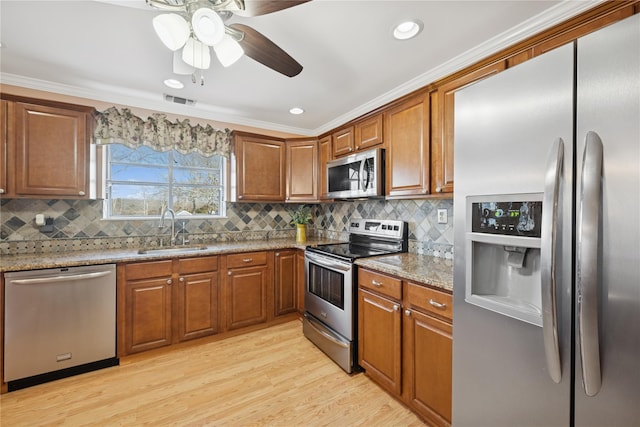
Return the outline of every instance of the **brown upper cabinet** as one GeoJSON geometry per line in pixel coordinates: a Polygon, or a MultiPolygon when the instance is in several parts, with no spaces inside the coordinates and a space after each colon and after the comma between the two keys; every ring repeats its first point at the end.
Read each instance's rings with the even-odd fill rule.
{"type": "Polygon", "coordinates": [[[318,141],[314,137],[313,139],[291,140],[286,140],[286,167],[287,171],[286,180],[286,202],[315,202],[318,198],[318,141]]]}
{"type": "Polygon", "coordinates": [[[334,158],[351,154],[358,151],[364,150],[378,146],[383,143],[383,114],[380,113],[357,122],[352,126],[347,127],[337,131],[332,134],[332,154],[334,158]]]}
{"type": "Polygon", "coordinates": [[[452,193],[454,185],[454,113],[455,107],[454,102],[455,92],[471,84],[502,71],[506,68],[506,61],[500,61],[493,64],[486,66],[441,86],[433,97],[437,102],[433,108],[438,108],[434,113],[433,121],[434,125],[432,154],[433,158],[433,177],[432,192],[437,193],[452,193]]]}
{"type": "Polygon", "coordinates": [[[327,164],[332,158],[332,135],[326,135],[318,141],[318,158],[319,162],[318,175],[318,191],[319,199],[324,200],[328,199],[328,189],[327,164]]]}
{"type": "Polygon", "coordinates": [[[332,153],[334,158],[346,155],[353,153],[354,149],[354,129],[353,125],[348,127],[337,131],[332,134],[332,153]]]}
{"type": "Polygon", "coordinates": [[[354,142],[356,151],[370,149],[383,143],[383,114],[380,113],[361,121],[355,124],[355,138],[354,142]]]}
{"type": "Polygon", "coordinates": [[[425,93],[410,98],[384,112],[386,154],[386,193],[388,198],[408,198],[418,196],[423,196],[429,193],[429,184],[430,158],[429,145],[430,99],[429,94],[425,93]]]}
{"type": "Polygon", "coordinates": [[[8,110],[7,101],[1,99],[0,104],[0,195],[4,195],[8,192],[7,185],[8,181],[7,180],[7,154],[8,120],[8,110]]]}
{"type": "Polygon", "coordinates": [[[264,136],[235,132],[235,141],[237,201],[264,201],[281,202],[285,200],[286,187],[285,166],[286,153],[285,148],[285,142],[281,140],[264,136]]]}
{"type": "Polygon", "coordinates": [[[91,120],[93,108],[89,107],[3,95],[2,108],[3,123],[2,128],[3,138],[0,159],[2,163],[0,174],[0,184],[5,196],[11,197],[88,199],[90,195],[89,186],[89,161],[91,133],[91,120]]]}

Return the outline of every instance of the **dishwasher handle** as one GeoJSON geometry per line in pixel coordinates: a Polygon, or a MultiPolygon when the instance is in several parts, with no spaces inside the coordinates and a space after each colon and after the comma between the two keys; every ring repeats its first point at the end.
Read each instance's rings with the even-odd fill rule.
{"type": "Polygon", "coordinates": [[[88,273],[84,273],[71,275],[66,275],[52,276],[39,278],[17,279],[10,280],[10,283],[18,285],[48,284],[52,283],[74,281],[88,279],[93,279],[103,277],[113,273],[107,269],[106,271],[100,271],[88,273]]]}

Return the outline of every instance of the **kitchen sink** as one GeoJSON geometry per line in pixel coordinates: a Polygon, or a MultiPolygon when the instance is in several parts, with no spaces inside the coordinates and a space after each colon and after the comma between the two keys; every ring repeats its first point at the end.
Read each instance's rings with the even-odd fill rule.
{"type": "Polygon", "coordinates": [[[176,246],[167,246],[169,247],[151,248],[142,248],[138,250],[137,254],[174,254],[194,252],[202,251],[207,249],[207,246],[190,246],[186,247],[176,246]]]}

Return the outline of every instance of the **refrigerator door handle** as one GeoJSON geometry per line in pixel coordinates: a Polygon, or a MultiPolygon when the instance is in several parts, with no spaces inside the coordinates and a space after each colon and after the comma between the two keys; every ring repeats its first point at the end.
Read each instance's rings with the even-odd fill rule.
{"type": "Polygon", "coordinates": [[[554,142],[547,164],[542,210],[541,236],[542,234],[540,267],[541,273],[541,291],[543,338],[547,367],[550,377],[555,383],[559,383],[562,377],[558,337],[557,307],[556,296],[556,251],[558,220],[558,201],[563,169],[564,143],[562,139],[558,138],[554,142]]]}
{"type": "Polygon", "coordinates": [[[576,281],[579,343],[582,366],[583,384],[586,395],[593,396],[597,394],[601,386],[598,316],[599,268],[599,238],[600,210],[602,194],[601,177],[602,179],[603,148],[602,141],[595,132],[589,131],[586,136],[586,140],[583,158],[578,226],[577,273],[576,281]]]}

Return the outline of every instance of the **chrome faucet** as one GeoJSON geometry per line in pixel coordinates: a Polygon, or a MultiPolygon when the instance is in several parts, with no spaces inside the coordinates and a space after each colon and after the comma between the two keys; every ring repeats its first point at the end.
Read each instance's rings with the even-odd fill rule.
{"type": "Polygon", "coordinates": [[[173,210],[172,209],[168,209],[163,204],[162,210],[160,216],[159,228],[161,229],[164,228],[164,224],[165,214],[168,212],[171,216],[171,231],[170,244],[171,246],[175,245],[176,240],[175,237],[176,236],[175,229],[175,214],[173,210]]]}

